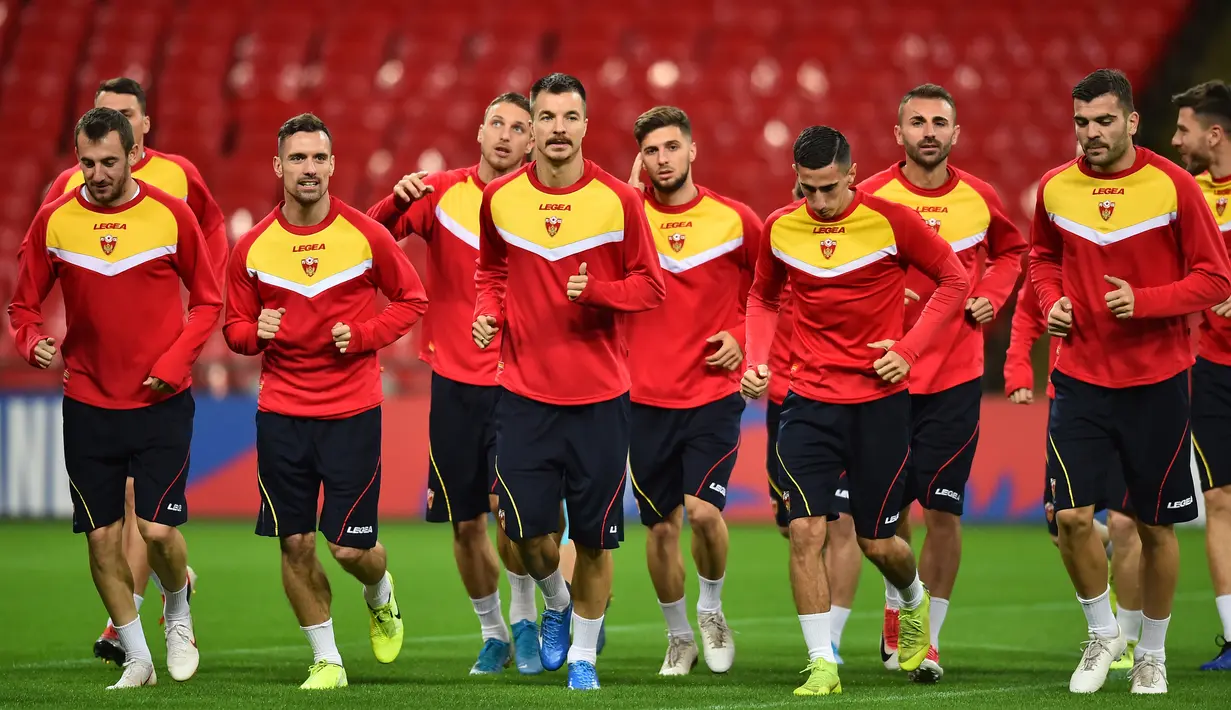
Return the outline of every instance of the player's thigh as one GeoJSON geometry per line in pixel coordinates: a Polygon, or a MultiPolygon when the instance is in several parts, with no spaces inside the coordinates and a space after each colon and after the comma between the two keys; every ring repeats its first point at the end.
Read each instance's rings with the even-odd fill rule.
{"type": "MultiPolygon", "coordinates": [[[[560,525],[560,506],[565,462],[561,446],[564,407],[538,402],[507,391],[501,391],[496,407],[496,448],[495,467],[499,503],[497,513],[498,522],[511,540],[518,541],[558,532],[560,525]]],[[[627,448],[621,460],[621,471],[627,459],[627,448]]]]}
{"type": "Polygon", "coordinates": [[[850,430],[850,412],[848,406],[816,402],[790,392],[784,401],[775,453],[779,467],[779,481],[788,521],[806,517],[836,518],[831,513],[833,497],[840,477],[846,466],[846,443],[850,430]]]}
{"type": "Polygon", "coordinates": [[[186,390],[161,402],[132,412],[140,427],[140,444],[132,459],[130,473],[134,482],[134,509],[138,518],[163,525],[177,526],[187,521],[188,509],[185,492],[189,474],[195,403],[190,390],[186,390]]]}
{"type": "Polygon", "coordinates": [[[426,519],[430,522],[468,521],[487,513],[490,509],[488,498],[494,478],[492,448],[494,436],[491,419],[499,389],[494,386],[479,386],[458,382],[433,373],[431,383],[431,401],[429,413],[429,463],[426,519]]]}
{"type": "Polygon", "coordinates": [[[1189,384],[1187,371],[1161,382],[1122,390],[1117,393],[1117,430],[1118,448],[1131,503],[1140,521],[1154,525],[1167,525],[1194,520],[1198,511],[1191,469],[1191,445],[1189,384]]]}
{"type": "Polygon", "coordinates": [[[1192,369],[1192,391],[1191,414],[1193,446],[1195,450],[1200,483],[1203,491],[1231,485],[1231,366],[1214,363],[1199,357],[1192,369]]]}
{"type": "Polygon", "coordinates": [[[684,488],[683,473],[683,451],[687,433],[685,427],[690,410],[670,409],[633,403],[630,410],[630,440],[628,452],[628,473],[643,525],[651,526],[661,522],[683,503],[684,488]]]}
{"type": "Polygon", "coordinates": [[[70,495],[73,505],[73,532],[86,533],[122,520],[125,510],[125,491],[129,468],[131,432],[129,412],[102,409],[64,396],[62,403],[64,452],[70,495]]]}
{"type": "Polygon", "coordinates": [[[884,398],[851,406],[853,421],[848,445],[851,451],[847,473],[850,489],[850,508],[858,537],[869,539],[894,537],[905,499],[906,479],[905,469],[910,446],[910,395],[904,391],[884,398]]]}
{"type": "Polygon", "coordinates": [[[693,410],[689,418],[682,459],[684,492],[712,504],[721,511],[725,508],[728,484],[738,456],[741,437],[741,420],[745,406],[744,398],[738,392],[693,410]]]}
{"type": "Polygon", "coordinates": [[[1117,414],[1114,390],[1085,383],[1054,370],[1052,377],[1055,393],[1049,416],[1047,447],[1047,480],[1056,511],[1104,504],[1107,478],[1110,472],[1110,462],[1116,451],[1113,427],[1117,414]]]}
{"type": "Polygon", "coordinates": [[[318,529],[331,543],[344,547],[370,550],[378,540],[378,513],[381,476],[382,432],[382,410],[379,406],[346,418],[313,421],[315,462],[322,479],[324,497],[318,529]]]}
{"type": "Polygon", "coordinates": [[[256,415],[257,483],[260,502],[255,531],[260,536],[285,538],[293,535],[316,532],[317,516],[322,477],[314,462],[313,420],[295,417],[269,412],[258,411],[256,415]]]}
{"type": "Polygon", "coordinates": [[[844,514],[851,515],[851,505],[850,478],[847,472],[843,471],[839,477],[834,493],[830,509],[831,517],[844,514]]]}
{"type": "Polygon", "coordinates": [[[912,435],[909,467],[909,496],[919,501],[923,508],[962,515],[966,483],[969,479],[978,440],[982,393],[980,380],[976,379],[933,394],[912,397],[912,435]]]}
{"type": "Polygon", "coordinates": [[[579,546],[594,549],[616,549],[624,537],[623,507],[622,503],[631,433],[631,406],[628,394],[610,400],[570,408],[563,426],[568,445],[568,458],[565,469],[564,489],[570,520],[570,538],[579,546]]]}

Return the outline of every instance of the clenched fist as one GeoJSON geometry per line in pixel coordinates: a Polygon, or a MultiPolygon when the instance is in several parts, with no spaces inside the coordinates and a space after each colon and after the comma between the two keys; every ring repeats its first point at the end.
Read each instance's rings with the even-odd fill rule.
{"type": "Polygon", "coordinates": [[[588,284],[587,265],[584,261],[580,265],[578,273],[569,277],[566,287],[566,292],[569,300],[574,301],[579,297],[588,284]]]}
{"type": "Polygon", "coordinates": [[[754,369],[749,367],[745,372],[741,381],[741,391],[744,396],[753,399],[757,399],[764,395],[767,389],[770,375],[767,365],[761,364],[754,369]]]}
{"type": "Polygon", "coordinates": [[[479,315],[472,325],[472,337],[474,341],[479,348],[485,348],[491,343],[498,331],[497,322],[496,317],[489,315],[479,315]]]}
{"type": "Polygon", "coordinates": [[[893,340],[884,340],[868,344],[869,348],[885,350],[885,354],[873,362],[873,366],[878,374],[884,380],[892,384],[896,384],[906,377],[911,367],[902,356],[889,349],[897,342],[893,340]]]}
{"type": "Polygon", "coordinates": [[[273,339],[279,330],[282,317],[286,313],[286,308],[280,308],[276,310],[268,309],[263,309],[260,314],[257,323],[257,337],[262,339],[269,340],[273,339]]]}
{"type": "Polygon", "coordinates": [[[338,321],[331,329],[331,335],[335,345],[342,354],[346,353],[351,339],[351,330],[350,326],[338,321]]]}
{"type": "Polygon", "coordinates": [[[49,337],[37,342],[33,350],[33,354],[38,367],[45,369],[49,367],[57,351],[54,338],[49,337]]]}
{"type": "Polygon", "coordinates": [[[1072,305],[1070,300],[1066,297],[1062,296],[1052,307],[1048,315],[1048,326],[1047,330],[1050,335],[1057,337],[1066,337],[1071,330],[1073,324],[1072,305]]]}

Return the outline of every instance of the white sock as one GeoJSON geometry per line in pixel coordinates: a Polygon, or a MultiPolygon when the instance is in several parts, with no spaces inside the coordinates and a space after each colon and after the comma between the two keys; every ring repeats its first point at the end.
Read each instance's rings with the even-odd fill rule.
{"type": "Polygon", "coordinates": [[[571,595],[561,573],[558,568],[547,578],[540,580],[535,580],[543,595],[546,608],[555,611],[562,611],[567,608],[571,600],[571,595]]]}
{"type": "Polygon", "coordinates": [[[483,640],[494,638],[506,642],[510,642],[510,633],[502,618],[499,592],[498,590],[492,594],[479,599],[471,599],[473,607],[480,620],[483,640]]]}
{"type": "Polygon", "coordinates": [[[390,576],[387,571],[375,585],[364,585],[364,598],[370,608],[374,609],[389,603],[392,592],[392,587],[390,581],[390,576]]]}
{"type": "Polygon", "coordinates": [[[126,660],[140,659],[152,664],[152,657],[141,624],[141,620],[138,615],[133,621],[123,626],[116,627],[121,643],[126,651],[126,660]]]}
{"type": "Polygon", "coordinates": [[[592,664],[596,664],[598,639],[604,616],[592,620],[584,618],[573,612],[572,619],[572,627],[573,639],[567,655],[567,663],[571,664],[580,661],[587,661],[592,664]]]}
{"type": "Polygon", "coordinates": [[[851,613],[851,609],[838,606],[831,606],[830,616],[831,634],[831,641],[833,646],[840,648],[841,644],[841,639],[845,625],[851,613]]]}
{"type": "Polygon", "coordinates": [[[697,610],[698,614],[707,613],[715,613],[721,611],[721,593],[725,576],[715,580],[710,580],[698,574],[700,590],[697,606],[697,610]]]}
{"type": "Polygon", "coordinates": [[[670,603],[659,602],[661,608],[667,623],[669,638],[681,638],[694,639],[694,632],[687,619],[686,597],[682,597],[678,600],[670,603]]]}
{"type": "Polygon", "coordinates": [[[1153,656],[1160,662],[1165,663],[1166,658],[1165,647],[1165,641],[1167,629],[1171,616],[1161,620],[1155,620],[1143,615],[1141,639],[1137,646],[1134,655],[1134,660],[1140,660],[1147,654],[1153,656]]]}
{"type": "Polygon", "coordinates": [[[511,590],[511,600],[509,610],[509,620],[511,625],[523,621],[535,621],[537,617],[537,610],[535,598],[535,586],[533,578],[529,575],[520,575],[506,571],[511,590]]]}
{"type": "Polygon", "coordinates": [[[160,594],[165,595],[166,593],[165,589],[162,582],[157,573],[151,570],[150,575],[150,581],[152,581],[158,590],[160,594]]]}
{"type": "Polygon", "coordinates": [[[186,582],[183,588],[177,591],[166,593],[164,609],[164,616],[167,624],[174,620],[179,621],[186,621],[190,619],[190,611],[188,598],[189,586],[186,582]]]}
{"type": "Polygon", "coordinates": [[[1231,594],[1216,597],[1215,601],[1218,612],[1222,622],[1224,639],[1231,641],[1231,594]]]}
{"type": "Polygon", "coordinates": [[[1142,626],[1143,614],[1142,610],[1129,610],[1117,605],[1117,623],[1129,641],[1139,641],[1142,626]]]}
{"type": "Polygon", "coordinates": [[[307,627],[301,627],[313,649],[314,657],[314,663],[324,661],[341,666],[342,660],[335,641],[332,620],[331,618],[320,624],[307,627]]]}
{"type": "Polygon", "coordinates": [[[898,589],[902,609],[912,610],[918,607],[922,600],[924,595],[924,588],[917,571],[913,580],[906,588],[898,589]]]}
{"type": "Polygon", "coordinates": [[[939,644],[938,640],[949,606],[949,600],[935,597],[931,597],[929,612],[930,614],[930,637],[931,646],[939,650],[939,644]]]}
{"type": "Polygon", "coordinates": [[[1108,589],[1093,599],[1086,600],[1077,595],[1078,600],[1081,604],[1087,620],[1089,633],[1106,638],[1116,638],[1120,631],[1111,608],[1108,589]]]}
{"type": "Polygon", "coordinates": [[[886,608],[895,609],[900,609],[901,605],[900,595],[898,589],[887,579],[883,579],[886,591],[885,596],[885,604],[886,608]]]}
{"type": "MultiPolygon", "coordinates": [[[[137,612],[139,613],[144,599],[144,597],[135,593],[133,596],[137,612]]],[[[109,616],[107,622],[107,626],[114,626],[113,621],[109,616]]]]}
{"type": "Polygon", "coordinates": [[[816,613],[798,616],[808,650],[810,661],[821,658],[831,662],[835,662],[831,644],[831,612],[816,613]]]}

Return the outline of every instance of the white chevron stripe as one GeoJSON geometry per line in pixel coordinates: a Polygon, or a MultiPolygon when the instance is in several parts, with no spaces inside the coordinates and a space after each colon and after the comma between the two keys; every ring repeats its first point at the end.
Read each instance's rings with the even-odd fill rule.
{"type": "Polygon", "coordinates": [[[726,254],[733,252],[743,245],[743,235],[737,238],[681,260],[676,260],[663,253],[659,253],[660,264],[663,269],[673,273],[680,273],[704,264],[726,254]]]}
{"type": "Polygon", "coordinates": [[[617,230],[597,235],[555,248],[548,248],[513,234],[501,228],[496,228],[507,243],[540,256],[549,261],[553,262],[605,244],[624,241],[624,230],[617,230]]]}
{"type": "Polygon", "coordinates": [[[1219,227],[1221,232],[1231,231],[1231,221],[1230,221],[1219,225],[1219,227]]]}
{"type": "Polygon", "coordinates": [[[55,247],[48,247],[48,251],[63,261],[105,276],[114,276],[125,271],[163,256],[175,255],[178,246],[174,244],[154,248],[125,258],[115,262],[110,262],[97,257],[82,254],[55,247]]]}
{"type": "Polygon", "coordinates": [[[1101,246],[1107,246],[1124,240],[1145,232],[1170,224],[1176,217],[1176,212],[1171,212],[1110,232],[1104,233],[1082,224],[1053,213],[1048,214],[1049,218],[1059,227],[1081,238],[1101,246]]]}
{"type": "Polygon", "coordinates": [[[959,253],[967,249],[974,247],[983,242],[988,231],[984,230],[974,235],[954,241],[951,245],[955,253],[959,253]]]}
{"type": "Polygon", "coordinates": [[[818,267],[790,256],[776,247],[772,252],[785,263],[809,274],[821,278],[831,278],[846,274],[897,253],[897,245],[892,245],[854,260],[829,269],[818,267]]]}
{"type": "Polygon", "coordinates": [[[479,237],[471,232],[449,215],[438,205],[435,211],[436,218],[448,231],[470,246],[475,249],[479,249],[479,237]]]}
{"type": "Polygon", "coordinates": [[[325,278],[318,282],[310,285],[304,285],[264,272],[249,268],[248,273],[264,283],[291,291],[310,299],[331,288],[354,279],[362,275],[372,267],[372,260],[368,259],[354,266],[325,278]]]}

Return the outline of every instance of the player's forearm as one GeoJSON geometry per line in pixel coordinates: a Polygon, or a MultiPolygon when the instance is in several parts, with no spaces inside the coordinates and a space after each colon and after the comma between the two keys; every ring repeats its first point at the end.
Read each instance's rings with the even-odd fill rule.
{"type": "Polygon", "coordinates": [[[1203,311],[1225,301],[1231,294],[1231,283],[1224,272],[1200,270],[1191,272],[1181,280],[1167,285],[1134,289],[1134,318],[1166,318],[1182,316],[1203,311]]]}
{"type": "Polygon", "coordinates": [[[420,319],[427,309],[427,299],[423,297],[413,297],[404,300],[392,301],[385,307],[379,315],[359,325],[352,334],[352,341],[347,351],[358,353],[374,352],[389,346],[408,333],[416,322],[420,319]]]}
{"type": "Polygon", "coordinates": [[[928,274],[936,279],[937,287],[928,300],[914,326],[890,349],[904,358],[909,364],[913,364],[921,352],[929,346],[941,328],[948,320],[960,317],[960,312],[969,293],[970,286],[963,268],[955,255],[951,251],[936,275],[928,274]]]}
{"type": "Polygon", "coordinates": [[[46,337],[43,333],[43,320],[39,306],[21,302],[15,297],[8,309],[10,335],[13,339],[16,349],[26,361],[33,365],[35,361],[33,353],[35,347],[39,341],[46,337]]]}
{"type": "Polygon", "coordinates": [[[261,353],[269,341],[257,337],[257,325],[255,321],[237,320],[228,320],[222,329],[224,340],[229,348],[237,354],[247,356],[254,356],[261,353]]]}
{"type": "Polygon", "coordinates": [[[1048,313],[1053,305],[1063,296],[1063,282],[1061,265],[1058,260],[1054,261],[1048,256],[1044,257],[1035,252],[1031,256],[1028,266],[1028,276],[1031,280],[1036,295],[1040,312],[1044,314],[1048,313]]]}
{"type": "Polygon", "coordinates": [[[755,286],[749,294],[746,312],[745,329],[745,354],[748,366],[754,368],[760,365],[768,365],[771,347],[777,330],[780,306],[776,293],[772,296],[755,286]]]}
{"type": "Polygon", "coordinates": [[[590,280],[577,299],[577,303],[584,305],[629,313],[646,311],[654,308],[661,304],[665,296],[665,287],[661,279],[656,280],[648,274],[634,273],[619,281],[606,281],[590,280]]]}
{"type": "Polygon", "coordinates": [[[1036,337],[1026,337],[1029,335],[1014,330],[1011,334],[1010,343],[1007,350],[1003,373],[1005,381],[1005,390],[1006,396],[1019,389],[1032,389],[1034,376],[1031,358],[1031,353],[1036,337]]]}
{"type": "Polygon", "coordinates": [[[157,360],[150,374],[173,387],[180,387],[191,373],[192,368],[216,326],[221,309],[221,303],[201,303],[189,306],[187,322],[180,335],[164,355],[157,360]]]}
{"type": "Polygon", "coordinates": [[[391,194],[369,208],[366,214],[389,230],[395,238],[400,238],[406,235],[399,235],[395,228],[405,212],[397,207],[395,195],[391,194]]]}
{"type": "Polygon", "coordinates": [[[997,314],[999,314],[1013,291],[1022,270],[1022,257],[1025,250],[1024,244],[1022,249],[998,255],[991,261],[978,286],[972,290],[971,297],[976,298],[984,297],[989,300],[997,314]]]}

